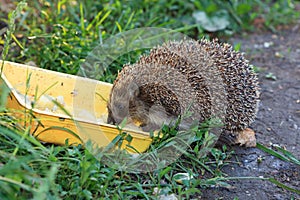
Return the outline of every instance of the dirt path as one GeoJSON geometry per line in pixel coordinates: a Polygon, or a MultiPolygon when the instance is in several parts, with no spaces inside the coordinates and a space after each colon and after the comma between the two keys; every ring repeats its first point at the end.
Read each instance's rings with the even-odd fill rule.
{"type": "MultiPolygon", "coordinates": [[[[252,124],[252,128],[257,132],[257,141],[266,146],[273,144],[281,145],[294,154],[298,158],[300,158],[300,22],[299,24],[277,34],[269,33],[257,34],[253,34],[246,36],[232,39],[231,43],[241,43],[242,49],[246,54],[245,55],[250,61],[250,63],[258,67],[262,70],[259,75],[261,89],[261,100],[260,107],[256,122],[252,124]]],[[[246,149],[244,148],[234,147],[236,158],[232,159],[234,161],[238,160],[241,164],[234,164],[224,168],[225,173],[232,177],[243,177],[247,176],[252,177],[273,177],[287,185],[294,188],[300,189],[300,167],[296,165],[282,161],[255,148],[246,149]],[[257,161],[262,157],[262,163],[257,161]]],[[[203,199],[235,199],[233,198],[252,200],[265,200],[300,199],[300,195],[286,191],[267,181],[253,180],[231,181],[235,189],[208,189],[204,194],[203,199]]]]}

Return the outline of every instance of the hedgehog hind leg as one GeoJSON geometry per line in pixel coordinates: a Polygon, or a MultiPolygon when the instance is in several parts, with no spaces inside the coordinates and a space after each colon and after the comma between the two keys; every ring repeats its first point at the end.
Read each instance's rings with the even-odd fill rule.
{"type": "Polygon", "coordinates": [[[247,128],[240,130],[230,131],[224,130],[220,136],[218,142],[217,141],[217,146],[220,146],[224,144],[229,145],[236,145],[248,147],[255,147],[256,145],[256,138],[255,133],[252,129],[248,128],[247,128]]]}
{"type": "Polygon", "coordinates": [[[219,146],[221,146],[225,144],[226,145],[230,145],[230,146],[235,144],[237,139],[237,134],[234,132],[229,131],[227,130],[223,130],[218,140],[216,145],[219,146]]]}

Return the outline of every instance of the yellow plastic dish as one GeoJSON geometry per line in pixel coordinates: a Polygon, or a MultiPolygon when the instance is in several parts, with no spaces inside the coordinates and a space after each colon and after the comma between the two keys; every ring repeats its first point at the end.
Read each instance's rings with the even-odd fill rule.
{"type": "MultiPolygon", "coordinates": [[[[14,116],[31,127],[31,133],[40,140],[45,142],[57,144],[65,144],[66,138],[70,144],[77,144],[84,143],[90,140],[91,142],[99,147],[104,147],[111,143],[120,133],[116,126],[105,123],[107,115],[107,111],[106,107],[112,84],[67,74],[52,71],[21,64],[5,61],[0,84],[6,84],[10,90],[10,94],[7,99],[7,108],[11,109],[14,116]],[[35,117],[27,117],[30,115],[35,117]]],[[[132,147],[139,152],[144,152],[152,142],[149,133],[138,130],[128,129],[124,128],[123,131],[130,135],[132,139],[123,141],[121,148],[133,153],[132,147]]],[[[2,61],[0,62],[1,67],[2,61]]]]}

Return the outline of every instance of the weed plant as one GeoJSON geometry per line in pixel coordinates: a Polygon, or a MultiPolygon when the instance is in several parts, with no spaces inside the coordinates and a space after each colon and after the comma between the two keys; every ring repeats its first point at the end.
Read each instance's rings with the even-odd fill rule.
{"type": "MultiPolygon", "coordinates": [[[[178,29],[183,33],[193,38],[198,39],[204,36],[208,37],[216,35],[223,38],[243,30],[250,31],[257,31],[254,26],[258,18],[260,21],[264,27],[275,31],[276,26],[293,22],[299,17],[299,12],[295,11],[294,1],[288,0],[273,1],[269,0],[262,1],[258,0],[250,1],[246,0],[238,1],[234,0],[226,1],[213,0],[195,1],[164,0],[154,1],[143,0],[138,3],[134,1],[114,1],[104,0],[92,2],[84,0],[73,1],[60,0],[56,1],[35,0],[28,1],[28,5],[19,15],[15,24],[16,32],[11,35],[14,41],[11,45],[11,50],[7,60],[23,63],[30,63],[39,67],[71,74],[77,74],[80,65],[91,51],[109,37],[118,33],[136,28],[151,27],[178,29]]],[[[124,64],[129,62],[133,63],[144,51],[140,50],[122,56],[113,63],[103,77],[95,77],[104,81],[111,82],[115,79],[117,72],[124,64]]],[[[10,23],[6,12],[1,12],[0,19],[5,29],[10,23]]],[[[4,45],[3,31],[0,31],[0,52],[2,43],[4,45]]],[[[16,5],[18,1],[10,1],[16,5]]]]}

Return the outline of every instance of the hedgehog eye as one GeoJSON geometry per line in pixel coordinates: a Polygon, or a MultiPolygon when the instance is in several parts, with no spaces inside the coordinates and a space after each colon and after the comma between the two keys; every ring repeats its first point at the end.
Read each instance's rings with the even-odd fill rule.
{"type": "Polygon", "coordinates": [[[124,105],[119,103],[120,104],[116,104],[116,108],[119,110],[123,110],[124,109],[124,105]]]}

